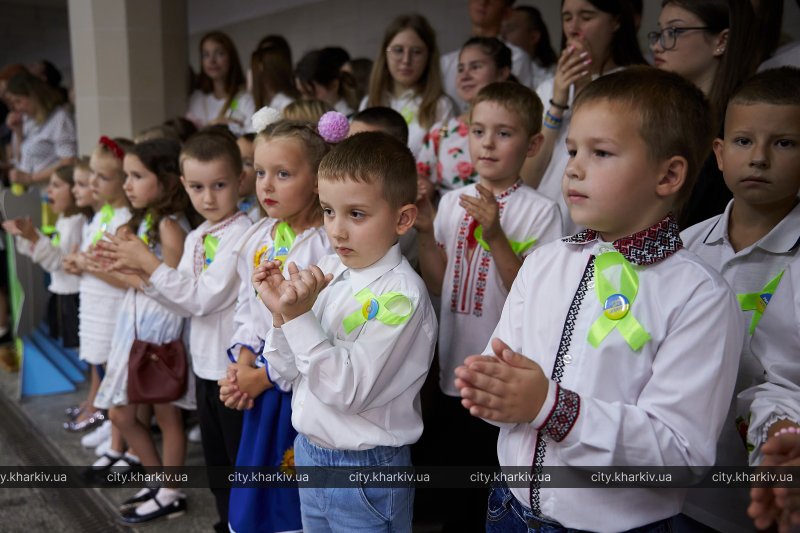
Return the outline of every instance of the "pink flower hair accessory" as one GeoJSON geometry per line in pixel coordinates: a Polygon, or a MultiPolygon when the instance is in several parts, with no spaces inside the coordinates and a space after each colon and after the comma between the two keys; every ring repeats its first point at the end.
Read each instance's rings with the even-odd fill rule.
{"type": "Polygon", "coordinates": [[[318,123],[318,131],[321,137],[327,142],[333,144],[340,142],[346,138],[349,132],[349,122],[346,116],[341,113],[334,111],[330,111],[323,114],[318,123]]]}

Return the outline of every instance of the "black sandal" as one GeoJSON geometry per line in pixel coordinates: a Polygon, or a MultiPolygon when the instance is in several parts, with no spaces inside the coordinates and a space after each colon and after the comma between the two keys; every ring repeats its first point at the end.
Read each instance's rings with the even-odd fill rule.
{"type": "Polygon", "coordinates": [[[148,514],[140,515],[136,513],[137,506],[122,513],[120,521],[123,525],[133,526],[150,522],[163,518],[175,518],[184,514],[187,509],[186,498],[182,495],[169,504],[163,506],[157,498],[155,493],[151,499],[157,504],[158,509],[148,514]]]}

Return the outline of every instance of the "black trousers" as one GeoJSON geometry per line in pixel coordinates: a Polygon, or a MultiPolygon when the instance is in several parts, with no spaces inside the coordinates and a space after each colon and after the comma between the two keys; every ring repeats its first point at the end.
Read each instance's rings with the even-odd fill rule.
{"type": "MultiPolygon", "coordinates": [[[[243,419],[243,412],[227,408],[219,399],[219,387],[217,382],[196,377],[196,389],[197,411],[201,432],[201,439],[206,465],[228,467],[235,466],[242,429],[243,419]]],[[[220,518],[220,522],[213,527],[217,531],[229,532],[228,523],[228,513],[230,493],[230,489],[224,488],[211,488],[220,518]]]]}
{"type": "Polygon", "coordinates": [[[50,293],[50,298],[48,304],[47,320],[50,337],[62,340],[64,348],[77,348],[79,344],[78,325],[79,293],[65,295],[50,293]]]}

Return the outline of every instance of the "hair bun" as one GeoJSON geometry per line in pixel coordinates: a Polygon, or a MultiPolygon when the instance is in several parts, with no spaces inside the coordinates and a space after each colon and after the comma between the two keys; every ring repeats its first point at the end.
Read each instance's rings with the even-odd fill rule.
{"type": "Polygon", "coordinates": [[[269,125],[282,119],[282,115],[281,112],[268,106],[264,106],[255,113],[253,115],[251,119],[253,130],[257,133],[259,133],[265,129],[269,125]]]}
{"type": "Polygon", "coordinates": [[[341,113],[334,111],[330,111],[323,114],[318,123],[318,131],[320,135],[326,142],[334,144],[340,142],[346,138],[349,132],[349,122],[346,116],[341,113]]]}

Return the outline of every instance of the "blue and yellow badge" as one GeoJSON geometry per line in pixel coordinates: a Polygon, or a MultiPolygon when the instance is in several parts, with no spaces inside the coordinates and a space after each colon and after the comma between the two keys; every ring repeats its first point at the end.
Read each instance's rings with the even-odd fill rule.
{"type": "Polygon", "coordinates": [[[625,317],[628,313],[630,309],[630,301],[623,295],[618,293],[612,295],[607,298],[603,306],[604,315],[611,320],[619,320],[625,317]]]}
{"type": "Polygon", "coordinates": [[[372,320],[377,316],[380,306],[377,299],[372,298],[363,303],[362,309],[362,313],[363,317],[367,320],[372,320]]]}

